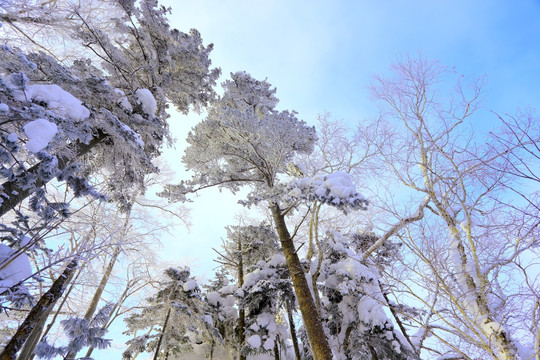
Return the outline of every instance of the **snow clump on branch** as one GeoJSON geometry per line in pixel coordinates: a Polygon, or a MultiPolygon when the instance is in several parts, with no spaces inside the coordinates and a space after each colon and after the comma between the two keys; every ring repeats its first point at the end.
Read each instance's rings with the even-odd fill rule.
{"type": "Polygon", "coordinates": [[[349,174],[344,172],[336,172],[329,174],[318,174],[312,177],[307,177],[294,180],[288,184],[285,199],[288,202],[293,202],[302,199],[312,201],[316,201],[340,208],[344,211],[351,209],[367,209],[368,201],[362,194],[358,192],[349,174]]]}
{"type": "Polygon", "coordinates": [[[27,123],[24,127],[24,133],[28,136],[29,140],[26,144],[26,148],[32,153],[36,153],[44,149],[54,137],[58,131],[57,125],[48,121],[44,119],[37,119],[27,123]]]}
{"type": "Polygon", "coordinates": [[[156,114],[155,113],[157,107],[157,103],[154,97],[150,91],[151,90],[145,89],[138,89],[135,93],[137,100],[142,107],[143,112],[148,115],[152,117],[156,114]]]}
{"type": "Polygon", "coordinates": [[[32,276],[33,273],[28,256],[24,253],[19,252],[4,244],[0,244],[0,293],[1,293],[32,276]]]}
{"type": "Polygon", "coordinates": [[[83,105],[81,101],[70,93],[64,90],[59,86],[55,84],[36,84],[28,85],[28,78],[25,73],[21,72],[8,75],[4,79],[5,85],[14,93],[14,98],[20,101],[32,101],[45,103],[50,111],[59,116],[70,118],[76,121],[81,121],[90,117],[90,111],[83,105]]]}

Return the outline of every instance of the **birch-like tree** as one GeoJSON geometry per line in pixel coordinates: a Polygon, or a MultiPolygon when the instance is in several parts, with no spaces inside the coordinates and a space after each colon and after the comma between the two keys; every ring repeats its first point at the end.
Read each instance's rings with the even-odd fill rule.
{"type": "MultiPolygon", "coordinates": [[[[398,222],[382,240],[398,234],[408,255],[402,258],[403,267],[397,266],[387,274],[401,285],[394,295],[408,294],[414,303],[423,305],[427,315],[422,321],[412,321],[420,331],[414,336],[418,353],[423,349],[430,353],[467,359],[474,357],[501,359],[530,358],[537,351],[527,335],[534,326],[534,307],[539,294],[529,285],[539,280],[530,277],[525,264],[534,258],[538,239],[538,214],[530,203],[514,196],[507,190],[512,187],[522,190],[518,174],[529,174],[528,164],[518,162],[520,151],[534,150],[539,134],[534,132],[526,133],[507,123],[505,132],[495,132],[499,140],[475,138],[465,124],[476,116],[480,116],[479,102],[483,80],[468,82],[460,76],[452,91],[446,91],[445,87],[453,73],[435,62],[420,58],[404,60],[393,65],[392,77],[378,77],[372,88],[374,97],[382,104],[382,119],[396,127],[389,142],[379,146],[380,161],[387,165],[386,179],[405,186],[416,202],[412,207],[417,213],[410,217],[403,216],[399,207],[387,206],[389,216],[395,216],[398,222]],[[409,282],[396,274],[405,272],[414,282],[409,282]]],[[[520,119],[526,128],[535,129],[535,118],[520,119]]]]}

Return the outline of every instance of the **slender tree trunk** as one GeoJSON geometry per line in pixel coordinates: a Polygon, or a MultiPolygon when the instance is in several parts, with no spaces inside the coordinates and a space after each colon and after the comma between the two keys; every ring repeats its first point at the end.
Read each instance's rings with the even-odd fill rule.
{"type": "MultiPolygon", "coordinates": [[[[96,290],[88,308],[84,316],[84,320],[90,321],[92,318],[97,308],[99,302],[110,277],[112,271],[120,253],[120,248],[118,245],[115,249],[113,254],[103,275],[99,285],[96,290]]],[[[76,357],[77,353],[73,352],[69,352],[65,357],[65,359],[72,359],[76,357]]]]}
{"type": "Polygon", "coordinates": [[[353,327],[349,325],[347,328],[343,342],[343,354],[347,357],[348,355],[349,347],[349,343],[351,332],[352,334],[353,327]]]}
{"type": "Polygon", "coordinates": [[[291,334],[291,338],[293,343],[293,347],[295,354],[295,359],[297,360],[301,360],[299,346],[297,337],[296,330],[293,317],[291,300],[287,300],[286,303],[286,307],[288,316],[290,332],[291,334]]]}
{"type": "MultiPolygon", "coordinates": [[[[242,350],[245,343],[245,330],[246,326],[245,321],[245,309],[242,303],[239,307],[238,330],[239,357],[239,360],[246,360],[246,355],[243,354],[242,350]]],[[[244,282],[243,256],[242,251],[243,251],[242,246],[242,241],[238,241],[238,246],[239,254],[240,258],[238,264],[238,285],[240,289],[243,286],[244,282]]]]}
{"type": "Polygon", "coordinates": [[[166,328],[168,324],[170,316],[172,309],[172,307],[170,307],[167,313],[162,330],[162,332],[159,338],[158,345],[157,343],[155,354],[153,360],[158,360],[159,352],[162,342],[163,338],[165,334],[166,328]]]}
{"type": "Polygon", "coordinates": [[[379,359],[375,350],[371,345],[368,345],[371,355],[371,360],[379,360],[379,359]]]}
{"type": "MultiPolygon", "coordinates": [[[[104,329],[108,329],[112,323],[111,319],[114,313],[121,305],[125,300],[127,298],[127,294],[129,290],[129,285],[127,285],[124,291],[117,302],[116,303],[109,314],[107,315],[107,319],[105,325],[101,328],[104,329]]],[[[93,346],[90,346],[85,356],[86,358],[90,358],[94,348],[93,346]]]]}
{"type": "Polygon", "coordinates": [[[25,342],[18,356],[17,360],[27,360],[33,358],[33,352],[40,339],[48,317],[53,309],[53,306],[52,306],[42,313],[41,313],[40,318],[36,323],[36,325],[25,342]]]}
{"type": "MultiPolygon", "coordinates": [[[[64,292],[62,301],[57,308],[53,317],[45,329],[45,330],[42,334],[40,330],[34,329],[30,337],[25,343],[19,355],[18,360],[31,360],[35,358],[35,354],[33,352],[39,341],[43,341],[53,326],[65,303],[69,297],[69,295],[74,288],[78,278],[81,274],[86,264],[84,264],[78,268],[77,274],[78,275],[74,276],[75,272],[73,273],[71,278],[66,282],[66,286],[69,282],[70,285],[67,291],[64,292]],[[37,342],[32,337],[33,333],[38,331],[41,336],[37,342]]],[[[45,323],[49,315],[47,313],[47,316],[42,318],[45,323]]],[[[51,311],[53,308],[51,306],[51,311]]]]}
{"type": "Polygon", "coordinates": [[[16,358],[16,353],[23,345],[38,322],[42,313],[46,312],[55,305],[56,301],[62,296],[66,285],[77,268],[77,260],[73,259],[67,266],[64,271],[54,282],[51,287],[40,299],[36,305],[32,308],[23,322],[19,327],[17,331],[6,346],[0,356],[0,360],[12,360],[16,358]]]}
{"type": "MultiPolygon", "coordinates": [[[[121,248],[118,245],[115,249],[98,287],[95,293],[88,309],[86,313],[84,318],[89,322],[95,311],[110,277],[115,264],[121,252],[121,248]]],[[[126,236],[128,231],[128,227],[130,220],[131,211],[129,210],[126,215],[123,226],[122,235],[124,237],[126,236]]],[[[126,287],[118,302],[115,305],[107,317],[107,323],[114,312],[128,291],[128,287],[126,287]]],[[[91,345],[87,351],[86,357],[90,357],[93,351],[94,347],[91,345]]],[[[133,193],[130,199],[130,202],[132,205],[136,197],[136,193],[133,193]]],[[[110,324],[105,323],[102,329],[107,329],[110,324]]],[[[74,356],[77,354],[73,354],[74,356]]]]}
{"type": "Polygon", "coordinates": [[[284,218],[278,205],[274,203],[270,207],[276,228],[284,253],[293,284],[308,337],[313,354],[314,360],[332,360],[332,353],[328,341],[324,332],[323,326],[308,285],[303,269],[284,219],[284,218]]]}
{"type": "Polygon", "coordinates": [[[378,281],[379,285],[379,287],[388,307],[393,316],[401,331],[401,332],[409,344],[411,348],[412,351],[418,352],[419,350],[420,349],[416,349],[411,340],[402,322],[391,303],[386,292],[384,290],[380,281],[378,281]]]}
{"type": "MultiPolygon", "coordinates": [[[[312,218],[310,222],[309,228],[310,236],[310,244],[308,251],[307,257],[311,262],[314,252],[314,244],[316,245],[318,253],[318,262],[317,267],[311,278],[312,285],[312,289],[317,289],[317,281],[320,274],[320,269],[322,265],[323,259],[323,253],[320,245],[320,241],[318,235],[318,218],[321,207],[322,204],[314,201],[313,206],[313,213],[312,218]]],[[[317,291],[313,291],[314,298],[316,307],[320,315],[321,307],[321,302],[319,294],[317,291]]]]}
{"type": "MultiPolygon", "coordinates": [[[[2,216],[14,208],[32,193],[32,188],[28,188],[22,184],[26,183],[20,181],[29,174],[37,174],[41,167],[42,163],[40,162],[27,170],[13,180],[4,182],[1,186],[3,192],[9,196],[8,198],[2,198],[3,202],[0,205],[0,216],[2,216]]],[[[100,131],[97,136],[92,139],[88,144],[81,143],[77,143],[72,147],[75,154],[74,158],[70,158],[63,156],[58,156],[58,168],[61,170],[65,169],[73,160],[87,154],[90,150],[103,141],[107,137],[104,133],[100,131]]],[[[47,182],[38,177],[34,184],[36,188],[40,188],[47,182]]]]}
{"type": "Polygon", "coordinates": [[[101,297],[107,284],[113,269],[119,256],[121,251],[119,245],[115,249],[113,254],[106,269],[93,297],[88,309],[84,316],[84,320],[90,321],[94,314],[97,308],[98,304],[101,299],[101,297]]]}
{"type": "Polygon", "coordinates": [[[280,357],[278,343],[277,337],[276,340],[274,342],[274,359],[276,360],[280,360],[280,357]]]}
{"type": "Polygon", "coordinates": [[[245,309],[241,306],[239,310],[238,327],[238,336],[239,360],[246,360],[246,355],[244,355],[242,351],[245,341],[245,309]]]}
{"type": "MultiPolygon", "coordinates": [[[[460,256],[462,276],[464,276],[466,280],[467,289],[461,289],[474,295],[480,316],[475,317],[478,326],[481,330],[494,319],[485,294],[482,288],[477,285],[475,280],[469,272],[468,267],[468,262],[470,260],[465,252],[465,249],[455,224],[449,222],[449,229],[458,240],[457,250],[460,256]]],[[[511,360],[516,359],[516,350],[515,345],[504,328],[497,331],[493,331],[490,335],[489,331],[485,331],[490,343],[498,355],[493,354],[493,358],[500,360],[511,360]]],[[[480,277],[480,281],[485,280],[480,277]]],[[[464,309],[467,306],[463,305],[464,309]]]]}

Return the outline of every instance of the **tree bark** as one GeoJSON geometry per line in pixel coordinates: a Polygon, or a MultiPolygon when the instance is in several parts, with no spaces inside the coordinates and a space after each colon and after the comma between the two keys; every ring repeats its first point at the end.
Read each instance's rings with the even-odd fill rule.
{"type": "Polygon", "coordinates": [[[308,337],[314,360],[332,360],[332,353],[328,341],[324,332],[323,326],[305,276],[304,271],[298,256],[286,224],[284,216],[282,214],[278,204],[272,203],[270,207],[276,228],[283,250],[291,277],[308,337]]]}
{"type": "MultiPolygon", "coordinates": [[[[239,307],[238,330],[239,356],[239,360],[246,360],[246,355],[242,351],[245,341],[245,326],[246,328],[245,319],[245,309],[242,303],[239,307]]],[[[239,257],[238,270],[238,285],[240,289],[243,285],[244,281],[243,256],[242,241],[238,241],[238,248],[240,259],[239,257]]]]}
{"type": "MultiPolygon", "coordinates": [[[[38,341],[31,343],[32,335],[30,337],[26,342],[23,347],[19,355],[18,360],[31,360],[35,358],[35,354],[33,354],[34,349],[40,341],[43,341],[53,326],[65,303],[69,297],[69,295],[76,285],[74,284],[82,273],[84,265],[79,267],[77,274],[73,280],[73,274],[69,281],[70,285],[69,288],[63,295],[63,299],[56,310],[54,315],[49,323],[43,332],[39,331],[41,336],[38,341]],[[25,357],[27,354],[32,354],[28,357],[25,357]],[[25,349],[28,347],[28,350],[25,349]]],[[[44,320],[45,322],[48,318],[48,314],[44,320]]],[[[34,328],[33,334],[36,330],[34,328]]]]}
{"type": "Polygon", "coordinates": [[[50,306],[47,310],[40,314],[40,318],[37,320],[36,325],[29,335],[27,340],[25,342],[17,359],[20,360],[25,360],[33,358],[33,352],[40,339],[47,320],[54,306],[50,306]]]}
{"type": "Polygon", "coordinates": [[[351,335],[353,328],[353,326],[349,325],[348,326],[346,330],[345,335],[343,342],[343,354],[345,354],[345,356],[348,356],[349,346],[350,335],[351,335]]]}
{"type": "Polygon", "coordinates": [[[276,339],[274,342],[274,360],[280,360],[280,357],[278,344],[278,340],[276,339]]]}
{"type": "Polygon", "coordinates": [[[73,259],[67,266],[64,271],[54,282],[51,287],[40,299],[36,305],[32,308],[23,322],[19,327],[17,331],[6,346],[0,356],[0,360],[12,360],[16,358],[16,354],[17,352],[28,338],[30,334],[37,324],[42,314],[54,306],[56,302],[62,295],[66,285],[74,272],[77,268],[78,263],[76,259],[73,259]]]}
{"type": "MultiPolygon", "coordinates": [[[[84,320],[90,321],[92,318],[97,308],[99,302],[110,277],[111,274],[117,259],[120,254],[120,248],[118,245],[115,249],[113,254],[104,273],[100,282],[95,292],[88,308],[84,316],[84,320]]],[[[77,353],[73,352],[69,352],[65,357],[65,359],[72,359],[76,357],[77,353]]]]}
{"type": "Polygon", "coordinates": [[[171,312],[172,312],[172,308],[171,306],[168,310],[164,323],[162,330],[162,332],[159,338],[158,345],[157,343],[156,349],[153,360],[158,360],[160,347],[161,347],[162,341],[165,334],[166,328],[168,324],[171,312]]]}
{"type": "MultiPolygon", "coordinates": [[[[33,193],[33,188],[22,187],[21,180],[29,174],[37,174],[41,166],[42,162],[40,162],[28,169],[13,180],[4,182],[0,188],[9,198],[3,198],[3,201],[0,205],[0,216],[4,215],[15,207],[33,193]]],[[[74,158],[69,158],[65,156],[58,156],[58,168],[61,170],[65,169],[72,161],[88,153],[93,148],[100,143],[104,141],[107,136],[104,132],[99,131],[98,135],[91,140],[88,144],[81,143],[77,143],[73,146],[74,158]]],[[[37,178],[34,184],[36,189],[45,185],[46,181],[37,177],[37,178]]]]}
{"type": "Polygon", "coordinates": [[[289,323],[290,332],[291,334],[291,338],[293,343],[293,347],[295,354],[295,359],[297,360],[301,360],[299,346],[293,316],[292,311],[292,307],[291,300],[287,300],[286,305],[289,323]]]}

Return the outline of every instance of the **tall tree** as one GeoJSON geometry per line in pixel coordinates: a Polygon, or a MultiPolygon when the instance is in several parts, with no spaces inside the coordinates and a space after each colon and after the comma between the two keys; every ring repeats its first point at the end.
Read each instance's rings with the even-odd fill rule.
{"type": "Polygon", "coordinates": [[[165,271],[166,278],[161,285],[161,289],[149,299],[147,304],[141,312],[130,314],[125,320],[127,327],[126,334],[135,335],[134,339],[128,342],[129,346],[123,354],[123,359],[131,359],[141,352],[154,352],[154,360],[161,359],[166,360],[170,356],[191,350],[193,342],[208,340],[213,348],[212,341],[219,341],[220,337],[216,329],[212,326],[200,293],[200,289],[195,279],[190,276],[189,268],[176,269],[170,268],[165,271]],[[146,333],[142,335],[136,335],[141,330],[146,333]]]}
{"type": "MultiPolygon", "coordinates": [[[[43,49],[46,45],[37,43],[41,38],[29,36],[36,28],[70,35],[70,47],[87,50],[79,52],[79,57],[63,63],[54,52],[25,54],[18,49],[3,44],[0,49],[0,173],[0,217],[19,207],[29,197],[29,208],[42,218],[44,226],[53,227],[52,218],[69,215],[67,203],[51,201],[46,185],[54,178],[67,184],[76,196],[90,195],[104,199],[91,185],[98,170],[103,174],[109,196],[124,210],[130,208],[129,194],[134,188],[145,191],[144,176],[159,169],[152,161],[160,154],[162,145],[170,138],[167,122],[169,101],[180,111],[186,113],[192,108],[198,110],[214,97],[213,89],[219,70],[210,68],[209,54],[213,46],[204,47],[199,32],[193,30],[188,34],[170,28],[166,16],[169,11],[151,0],[107,2],[100,3],[115,10],[109,13],[103,12],[96,16],[87,16],[85,4],[77,6],[56,1],[45,4],[7,1],[1,3],[3,31],[22,35],[30,44],[25,49],[43,49]],[[63,3],[62,11],[55,13],[57,3],[63,3]]],[[[35,313],[15,340],[18,349],[35,325],[35,313]]],[[[47,300],[50,307],[62,294],[64,286],[54,287],[54,295],[47,300]]],[[[67,268],[73,270],[72,261],[67,268]]],[[[16,236],[9,239],[19,241],[16,236]]]]}
{"type": "MultiPolygon", "coordinates": [[[[209,109],[207,118],[200,123],[188,135],[188,144],[183,161],[194,174],[192,181],[169,187],[163,194],[172,198],[184,198],[187,193],[197,191],[207,187],[218,186],[235,191],[244,185],[250,185],[251,191],[247,203],[266,201],[270,209],[275,227],[284,253],[315,358],[320,359],[331,359],[332,355],[321,321],[317,315],[317,310],[290,232],[284,217],[294,208],[294,201],[280,200],[280,195],[287,195],[279,178],[280,174],[284,174],[288,163],[299,153],[311,153],[316,137],[315,130],[297,119],[294,112],[275,110],[278,100],[275,96],[275,91],[268,82],[255,80],[248,73],[238,72],[230,75],[232,79],[223,84],[225,94],[209,109]]],[[[333,180],[320,177],[312,182],[307,181],[297,186],[303,186],[305,191],[304,197],[319,197],[328,203],[332,203],[338,206],[364,207],[367,201],[355,191],[340,194],[343,199],[324,186],[334,185],[333,180]]]]}
{"type": "MultiPolygon", "coordinates": [[[[521,165],[510,159],[520,147],[508,132],[501,139],[509,140],[503,148],[494,142],[484,145],[475,143],[464,126],[469,119],[476,115],[483,80],[467,83],[460,79],[455,87],[455,94],[441,89],[451,73],[437,63],[423,59],[406,59],[393,65],[393,77],[379,77],[373,86],[373,94],[383,105],[383,119],[400,127],[389,142],[379,148],[381,161],[387,164],[388,174],[412,191],[417,203],[413,208],[418,208],[417,214],[409,218],[399,215],[400,210],[393,208],[399,222],[382,240],[397,234],[412,257],[403,257],[404,268],[417,279],[416,284],[422,288],[416,290],[405,284],[402,289],[426,307],[431,315],[420,326],[424,334],[427,330],[440,341],[436,346],[439,353],[467,357],[472,354],[497,359],[514,359],[527,356],[528,345],[519,342],[515,335],[523,331],[523,324],[529,322],[528,316],[520,316],[517,322],[511,320],[523,310],[515,302],[518,298],[527,303],[537,296],[524,290],[522,294],[514,294],[512,285],[514,275],[519,288],[527,289],[518,284],[528,282],[520,276],[520,264],[536,245],[534,230],[538,220],[524,212],[520,204],[508,197],[507,188],[518,184],[512,170],[521,165]]],[[[391,275],[398,279],[395,270],[391,275]]]]}
{"type": "MultiPolygon", "coordinates": [[[[0,55],[0,73],[3,78],[0,100],[6,107],[0,114],[2,120],[2,145],[11,152],[3,152],[2,161],[5,165],[3,191],[5,200],[0,205],[1,216],[32,194],[54,177],[69,183],[77,193],[86,191],[81,186],[88,173],[97,168],[107,168],[110,173],[108,181],[116,199],[128,201],[122,192],[128,183],[142,185],[144,173],[157,171],[152,161],[160,152],[163,141],[170,138],[166,121],[168,102],[172,102],[179,111],[187,112],[192,106],[199,110],[215,95],[212,88],[220,70],[210,68],[209,54],[213,46],[204,47],[199,33],[194,30],[187,35],[169,27],[166,17],[167,10],[153,1],[142,1],[137,5],[130,1],[115,3],[116,9],[124,14],[115,21],[115,31],[122,39],[111,39],[99,26],[100,22],[90,23],[81,15],[76,6],[72,8],[72,18],[80,20],[70,29],[76,46],[85,46],[102,64],[96,64],[85,58],[76,59],[69,66],[60,64],[53,58],[42,53],[25,56],[15,49],[3,46],[0,55]],[[31,132],[29,122],[40,129],[48,129],[49,137],[38,142],[31,132]],[[41,161],[30,167],[14,168],[13,158],[19,167],[27,158],[32,162],[34,157],[41,161]],[[20,146],[28,136],[31,142],[27,147],[33,155],[20,150],[20,146]],[[74,163],[85,164],[84,170],[74,163]],[[92,156],[83,159],[90,151],[92,156]]],[[[48,23],[36,13],[35,17],[24,17],[10,7],[9,2],[4,5],[9,12],[5,14],[11,25],[21,22],[27,24],[38,23],[42,26],[55,26],[55,22],[48,23]]]]}
{"type": "MultiPolygon", "coordinates": [[[[244,284],[244,276],[259,260],[268,258],[278,250],[277,239],[272,229],[268,225],[262,224],[258,226],[232,226],[227,228],[227,240],[223,241],[222,251],[215,250],[219,257],[215,261],[228,269],[236,275],[236,281],[238,288],[242,288],[244,284]]],[[[237,331],[239,354],[239,359],[246,360],[245,343],[245,336],[247,325],[244,301],[241,300],[238,306],[238,316],[237,331]]]]}

